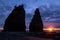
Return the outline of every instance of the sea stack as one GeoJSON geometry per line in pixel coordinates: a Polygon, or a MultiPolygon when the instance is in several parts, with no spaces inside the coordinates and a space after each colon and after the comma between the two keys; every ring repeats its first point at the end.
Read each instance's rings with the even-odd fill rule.
{"type": "Polygon", "coordinates": [[[32,32],[42,32],[43,30],[43,24],[40,14],[38,7],[35,11],[35,13],[32,19],[29,27],[29,31],[32,32]]]}
{"type": "Polygon", "coordinates": [[[17,7],[15,6],[14,10],[12,11],[5,21],[4,28],[3,32],[4,31],[8,31],[8,32],[12,31],[19,32],[25,32],[25,12],[24,7],[25,6],[21,5],[17,7]]]}

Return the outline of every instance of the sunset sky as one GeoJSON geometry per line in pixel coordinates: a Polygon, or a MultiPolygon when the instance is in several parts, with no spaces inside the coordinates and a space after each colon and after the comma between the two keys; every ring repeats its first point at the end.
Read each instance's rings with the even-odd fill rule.
{"type": "Polygon", "coordinates": [[[14,8],[14,6],[18,6],[22,4],[24,4],[24,8],[26,12],[26,25],[28,26],[34,14],[35,9],[38,8],[39,8],[43,22],[45,28],[46,27],[49,25],[53,25],[53,27],[60,27],[60,0],[0,0],[0,27],[3,27],[5,20],[12,11],[14,8]]]}

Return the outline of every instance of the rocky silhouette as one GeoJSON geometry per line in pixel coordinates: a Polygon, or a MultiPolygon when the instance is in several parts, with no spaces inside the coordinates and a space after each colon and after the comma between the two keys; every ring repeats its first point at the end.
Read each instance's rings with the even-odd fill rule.
{"type": "Polygon", "coordinates": [[[42,32],[43,30],[43,25],[42,20],[40,14],[38,7],[35,11],[35,13],[31,22],[29,28],[30,30],[28,31],[33,32],[42,32]]]}
{"type": "Polygon", "coordinates": [[[25,30],[25,11],[23,5],[19,5],[21,6],[16,7],[16,5],[14,9],[5,21],[4,30],[2,31],[13,31],[20,32],[24,32],[25,30]]]}

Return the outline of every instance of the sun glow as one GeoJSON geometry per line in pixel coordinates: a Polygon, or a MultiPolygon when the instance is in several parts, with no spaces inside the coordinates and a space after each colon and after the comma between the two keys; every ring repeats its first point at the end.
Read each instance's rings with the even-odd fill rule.
{"type": "Polygon", "coordinates": [[[50,25],[45,29],[43,29],[49,32],[54,32],[55,30],[54,31],[54,26],[50,25]]]}
{"type": "Polygon", "coordinates": [[[53,32],[55,30],[52,28],[47,28],[49,32],[53,32]]]}

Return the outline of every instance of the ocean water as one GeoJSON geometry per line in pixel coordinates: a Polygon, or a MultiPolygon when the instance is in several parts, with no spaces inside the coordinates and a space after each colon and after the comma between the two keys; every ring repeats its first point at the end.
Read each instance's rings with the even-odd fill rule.
{"type": "MultiPolygon", "coordinates": [[[[26,32],[29,32],[29,29],[26,29],[26,32]]],[[[0,32],[2,31],[1,29],[0,32]]]]}
{"type": "MultiPolygon", "coordinates": [[[[55,31],[58,33],[60,33],[60,30],[55,31]]],[[[26,32],[29,32],[29,29],[26,29],[26,32]]],[[[1,29],[0,32],[2,31],[1,29]]]]}
{"type": "Polygon", "coordinates": [[[56,30],[56,33],[60,33],[60,30],[56,30]]]}

